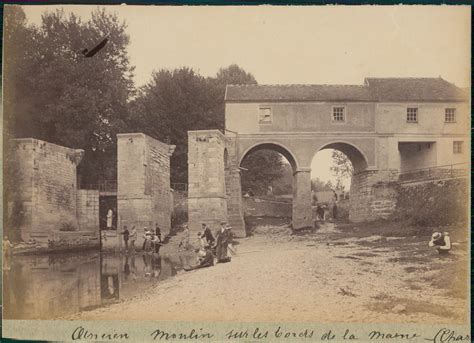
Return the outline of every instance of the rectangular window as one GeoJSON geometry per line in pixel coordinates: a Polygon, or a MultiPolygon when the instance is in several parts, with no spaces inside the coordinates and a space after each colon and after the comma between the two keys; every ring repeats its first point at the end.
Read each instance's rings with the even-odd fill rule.
{"type": "Polygon", "coordinates": [[[345,108],[343,107],[333,107],[333,121],[336,122],[344,122],[345,120],[345,108]]]}
{"type": "Polygon", "coordinates": [[[266,107],[262,107],[259,111],[259,123],[271,123],[272,121],[272,117],[271,108],[266,107]]]}
{"type": "Polygon", "coordinates": [[[456,109],[454,108],[446,108],[445,111],[445,122],[448,123],[455,123],[456,121],[456,109]]]}
{"type": "Polygon", "coordinates": [[[407,108],[407,122],[410,123],[417,123],[418,121],[418,108],[407,108]]]}
{"type": "Polygon", "coordinates": [[[453,153],[456,154],[461,154],[462,152],[463,141],[454,141],[453,144],[453,153]]]}

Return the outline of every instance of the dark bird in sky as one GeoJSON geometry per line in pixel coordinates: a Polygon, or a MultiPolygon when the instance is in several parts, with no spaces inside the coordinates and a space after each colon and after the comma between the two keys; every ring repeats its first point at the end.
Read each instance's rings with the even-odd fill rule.
{"type": "Polygon", "coordinates": [[[81,51],[82,54],[86,57],[92,57],[104,47],[108,41],[108,39],[107,37],[103,39],[103,40],[90,50],[87,49],[87,48],[81,51]]]}

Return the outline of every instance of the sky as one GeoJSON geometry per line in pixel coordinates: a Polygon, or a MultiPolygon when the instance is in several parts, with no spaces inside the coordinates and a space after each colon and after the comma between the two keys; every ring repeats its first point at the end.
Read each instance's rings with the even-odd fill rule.
{"type": "MultiPolygon", "coordinates": [[[[150,79],[153,70],[170,69],[184,66],[191,67],[204,76],[214,76],[220,68],[234,63],[253,74],[260,84],[362,84],[365,77],[441,77],[461,87],[468,87],[470,83],[470,6],[315,6],[201,7],[181,6],[171,7],[118,5],[105,7],[127,23],[127,31],[130,36],[129,54],[131,64],[135,66],[135,82],[138,87],[144,84],[150,79]]],[[[29,23],[40,24],[42,12],[61,7],[67,12],[72,11],[86,20],[97,6],[81,5],[63,6],[23,6],[29,23]]],[[[322,179],[329,178],[330,153],[319,155],[324,160],[313,163],[322,179]],[[327,171],[323,171],[322,165],[327,165],[327,171]]]]}

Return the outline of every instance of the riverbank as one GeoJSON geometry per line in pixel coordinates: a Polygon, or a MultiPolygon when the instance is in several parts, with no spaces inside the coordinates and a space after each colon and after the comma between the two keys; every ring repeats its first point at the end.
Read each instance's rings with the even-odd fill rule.
{"type": "MultiPolygon", "coordinates": [[[[190,272],[181,272],[141,294],[118,304],[68,317],[68,319],[223,321],[256,322],[341,322],[446,323],[467,323],[467,265],[468,261],[467,240],[460,238],[454,241],[453,253],[443,259],[427,246],[429,236],[382,236],[376,227],[365,228],[346,225],[322,224],[319,229],[292,235],[288,225],[279,225],[275,222],[267,226],[259,224],[254,227],[253,236],[238,240],[238,255],[229,263],[190,272]]],[[[180,235],[172,238],[168,247],[161,251],[174,250],[180,235]]]]}

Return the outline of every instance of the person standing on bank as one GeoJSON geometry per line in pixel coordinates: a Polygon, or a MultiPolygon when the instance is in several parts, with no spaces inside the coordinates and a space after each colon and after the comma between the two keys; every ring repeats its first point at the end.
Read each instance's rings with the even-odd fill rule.
{"type": "Polygon", "coordinates": [[[123,236],[123,238],[125,246],[125,249],[128,253],[128,244],[130,233],[126,225],[124,225],[123,231],[121,233],[123,236]]]}
{"type": "Polygon", "coordinates": [[[211,247],[214,245],[215,239],[212,234],[212,233],[209,227],[204,223],[202,223],[203,235],[203,237],[207,240],[207,244],[211,247]]]}
{"type": "Polygon", "coordinates": [[[230,262],[230,258],[228,257],[227,250],[230,238],[230,233],[228,229],[225,221],[224,221],[222,222],[221,223],[221,227],[217,233],[216,236],[216,243],[217,249],[216,253],[217,257],[217,263],[221,263],[230,262]]]}
{"type": "Polygon", "coordinates": [[[162,241],[161,230],[158,225],[158,223],[156,223],[155,231],[156,237],[157,235],[161,243],[162,241]]]}
{"type": "Polygon", "coordinates": [[[132,226],[129,236],[130,244],[130,250],[133,252],[135,252],[135,243],[137,239],[137,232],[135,226],[136,225],[132,226]]]}

